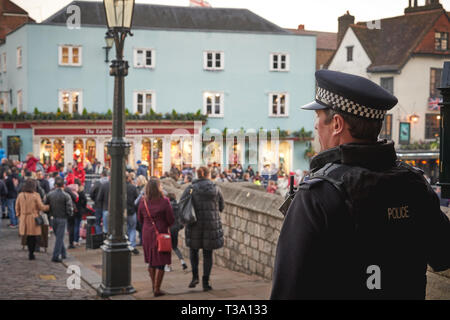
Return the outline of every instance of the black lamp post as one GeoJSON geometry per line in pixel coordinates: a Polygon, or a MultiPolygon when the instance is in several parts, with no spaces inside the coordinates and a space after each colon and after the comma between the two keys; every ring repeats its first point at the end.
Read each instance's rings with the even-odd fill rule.
{"type": "Polygon", "coordinates": [[[115,79],[113,117],[112,140],[106,145],[111,158],[111,172],[109,202],[108,230],[107,237],[102,247],[103,253],[103,262],[102,283],[98,289],[98,294],[105,297],[122,294],[129,294],[137,291],[131,286],[131,253],[132,249],[124,231],[124,217],[126,201],[125,170],[125,158],[129,153],[130,145],[125,138],[124,78],[128,73],[128,62],[123,60],[124,41],[128,33],[132,35],[130,31],[134,8],[134,0],[104,0],[104,4],[108,27],[108,34],[114,38],[117,59],[112,61],[110,73],[115,79]]]}
{"type": "Polygon", "coordinates": [[[443,97],[443,102],[441,103],[440,120],[440,150],[439,173],[439,184],[441,187],[441,198],[450,198],[450,62],[445,62],[443,71],[440,91],[443,97]]]}

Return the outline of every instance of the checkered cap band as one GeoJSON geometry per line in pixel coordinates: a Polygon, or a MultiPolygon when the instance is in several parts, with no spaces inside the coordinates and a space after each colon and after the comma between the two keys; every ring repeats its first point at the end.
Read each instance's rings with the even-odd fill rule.
{"type": "Polygon", "coordinates": [[[328,106],[334,109],[337,109],[350,114],[361,117],[371,119],[383,120],[387,110],[380,110],[366,107],[339,95],[331,92],[323,88],[318,87],[316,96],[316,100],[323,103],[328,106]]]}

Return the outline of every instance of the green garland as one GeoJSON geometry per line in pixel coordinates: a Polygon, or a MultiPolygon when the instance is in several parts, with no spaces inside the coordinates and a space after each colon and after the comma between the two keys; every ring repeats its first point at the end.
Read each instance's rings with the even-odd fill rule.
{"type": "MultiPolygon", "coordinates": [[[[14,108],[11,113],[5,113],[0,110],[0,121],[12,122],[21,121],[48,121],[71,120],[112,120],[112,111],[109,109],[106,113],[88,112],[85,108],[81,114],[77,113],[64,113],[58,108],[57,112],[40,112],[36,107],[33,113],[18,113],[16,108],[14,108]]],[[[136,114],[132,114],[126,109],[126,120],[148,120],[152,121],[156,120],[161,121],[161,120],[182,121],[207,121],[207,116],[202,114],[199,109],[196,113],[186,113],[184,114],[178,113],[174,110],[170,113],[157,113],[152,110],[148,114],[142,115],[136,114]]]]}
{"type": "Polygon", "coordinates": [[[435,141],[431,142],[426,142],[422,141],[414,142],[410,144],[406,145],[399,145],[398,148],[400,150],[439,150],[440,143],[438,138],[435,141]]]}
{"type": "MultiPolygon", "coordinates": [[[[299,131],[282,130],[281,131],[279,127],[277,129],[279,138],[298,138],[306,140],[312,140],[313,138],[312,136],[313,132],[311,131],[307,131],[302,127],[299,131]]],[[[222,132],[222,134],[225,138],[227,135],[228,129],[229,128],[225,127],[222,132]]],[[[270,139],[271,137],[271,130],[266,130],[267,138],[270,139]]],[[[243,127],[240,127],[240,132],[245,134],[245,131],[243,127]]],[[[210,129],[208,126],[205,130],[209,133],[210,129]]],[[[261,127],[259,132],[264,131],[263,127],[261,127]]]]}

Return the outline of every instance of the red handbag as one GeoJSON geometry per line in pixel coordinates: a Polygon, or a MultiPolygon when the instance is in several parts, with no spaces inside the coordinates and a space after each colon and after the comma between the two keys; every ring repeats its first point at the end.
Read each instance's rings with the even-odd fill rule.
{"type": "Polygon", "coordinates": [[[151,220],[155,230],[157,243],[157,248],[158,252],[163,253],[170,253],[172,250],[172,244],[171,237],[170,233],[159,233],[152,217],[150,213],[148,208],[146,199],[143,199],[144,203],[147,213],[151,220]]]}

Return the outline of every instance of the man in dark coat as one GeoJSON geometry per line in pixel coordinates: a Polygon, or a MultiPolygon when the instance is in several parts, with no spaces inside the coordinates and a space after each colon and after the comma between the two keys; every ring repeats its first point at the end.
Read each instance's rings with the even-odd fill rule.
{"type": "Polygon", "coordinates": [[[139,250],[136,249],[136,231],[137,219],[135,201],[139,196],[137,188],[133,183],[131,175],[128,175],[127,178],[126,188],[127,196],[127,235],[132,247],[133,247],[133,251],[132,251],[135,255],[139,255],[139,250]]]}
{"type": "Polygon", "coordinates": [[[98,194],[96,200],[98,204],[102,209],[103,231],[104,235],[108,233],[108,225],[109,203],[109,198],[110,186],[109,175],[107,180],[100,185],[98,194]]]}
{"type": "Polygon", "coordinates": [[[97,199],[98,193],[99,195],[100,188],[102,184],[107,182],[108,180],[108,173],[105,169],[101,174],[101,178],[100,179],[95,181],[94,185],[91,189],[89,194],[91,199],[95,202],[93,207],[95,211],[96,222],[95,226],[95,230],[96,234],[100,234],[102,233],[102,229],[101,224],[103,212],[103,203],[100,203],[97,199]]]}
{"type": "Polygon", "coordinates": [[[6,203],[10,220],[9,228],[17,228],[18,226],[18,220],[15,211],[15,204],[18,193],[17,188],[19,184],[19,178],[17,174],[13,173],[12,173],[10,169],[7,173],[7,177],[5,181],[6,188],[7,188],[6,203]]]}
{"type": "Polygon", "coordinates": [[[50,191],[50,187],[49,183],[47,179],[45,179],[44,174],[42,171],[37,171],[37,179],[41,188],[42,188],[45,194],[48,194],[50,191]]]}
{"type": "Polygon", "coordinates": [[[316,101],[302,108],[316,110],[317,114],[316,126],[322,151],[311,162],[311,172],[308,180],[301,184],[287,212],[278,243],[273,278],[272,299],[425,299],[427,263],[437,272],[450,268],[450,221],[441,211],[438,198],[419,170],[397,161],[394,143],[377,140],[385,113],[397,103],[396,98],[373,82],[364,78],[327,70],[316,71],[318,87],[316,101]]]}
{"type": "MultiPolygon", "coordinates": [[[[203,249],[204,272],[203,279],[203,289],[207,291],[212,289],[209,283],[209,279],[212,266],[212,250],[221,248],[224,243],[223,232],[220,214],[224,208],[224,200],[219,187],[209,179],[210,176],[209,169],[205,167],[201,167],[197,171],[198,178],[192,182],[192,186],[193,190],[192,194],[194,207],[197,220],[195,223],[186,226],[185,231],[185,236],[186,246],[190,248],[190,258],[192,267],[193,279],[189,287],[194,288],[199,281],[198,268],[198,255],[199,249],[203,249]]],[[[187,196],[191,187],[187,187],[180,199],[182,199],[187,196]]]]}

